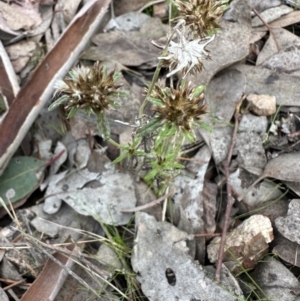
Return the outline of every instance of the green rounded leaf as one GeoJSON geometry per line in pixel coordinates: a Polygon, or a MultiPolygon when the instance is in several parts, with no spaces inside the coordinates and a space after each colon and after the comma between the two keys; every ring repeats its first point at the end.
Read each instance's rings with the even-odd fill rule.
{"type": "MultiPolygon", "coordinates": [[[[32,157],[27,157],[16,157],[12,158],[3,173],[0,177],[0,197],[4,200],[5,204],[12,203],[16,202],[24,198],[32,193],[38,186],[40,181],[40,177],[38,177],[37,172],[44,168],[45,165],[43,161],[37,159],[32,157]]],[[[2,207],[1,203],[0,207],[2,207]]]]}

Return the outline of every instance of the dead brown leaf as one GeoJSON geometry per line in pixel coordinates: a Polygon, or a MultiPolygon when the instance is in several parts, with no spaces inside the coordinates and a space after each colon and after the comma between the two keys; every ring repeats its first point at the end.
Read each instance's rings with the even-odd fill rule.
{"type": "Polygon", "coordinates": [[[246,94],[261,94],[274,95],[276,98],[276,105],[295,106],[299,107],[300,92],[299,77],[273,71],[266,68],[249,66],[251,65],[239,64],[241,65],[235,65],[234,68],[242,71],[246,78],[247,85],[246,86],[246,94]]]}
{"type": "Polygon", "coordinates": [[[93,46],[86,51],[82,57],[82,58],[92,60],[106,61],[109,60],[117,62],[127,66],[139,66],[144,64],[150,67],[156,66],[158,61],[157,58],[160,54],[161,50],[151,44],[151,39],[155,38],[156,39],[165,35],[166,33],[166,29],[159,19],[151,19],[151,18],[145,22],[140,31],[122,32],[124,31],[113,31],[106,33],[102,33],[94,36],[92,40],[97,46],[93,46]]]}
{"type": "Polygon", "coordinates": [[[35,51],[38,46],[34,41],[30,40],[22,40],[15,44],[6,47],[6,50],[11,60],[13,66],[16,73],[19,73],[26,65],[32,56],[34,51],[35,51]]]}
{"type": "Polygon", "coordinates": [[[269,69],[278,71],[279,72],[283,72],[290,73],[294,71],[298,71],[300,67],[300,42],[297,43],[299,44],[293,44],[281,50],[277,53],[272,56],[263,63],[262,66],[269,69]]]}
{"type": "Polygon", "coordinates": [[[114,2],[114,7],[115,15],[118,16],[127,12],[136,11],[143,7],[143,6],[149,2],[149,0],[129,0],[131,1],[125,0],[119,0],[114,2]]]}
{"type": "Polygon", "coordinates": [[[248,5],[248,1],[237,1],[237,10],[238,16],[235,16],[238,22],[227,21],[223,21],[220,23],[221,27],[221,31],[207,47],[213,60],[203,62],[205,70],[195,77],[191,77],[196,84],[207,84],[217,72],[233,64],[246,58],[249,52],[249,40],[251,35],[250,14],[250,8],[248,5]]]}
{"type": "MultiPolygon", "coordinates": [[[[271,26],[273,28],[281,28],[286,27],[290,25],[295,24],[300,22],[300,13],[299,9],[288,14],[283,16],[279,19],[270,23],[269,26],[271,26]]],[[[253,30],[258,31],[266,30],[268,29],[264,26],[256,28],[253,30]]]]}
{"type": "Polygon", "coordinates": [[[299,244],[291,241],[282,236],[281,234],[277,234],[275,240],[274,239],[275,246],[271,252],[275,254],[285,261],[294,266],[300,267],[300,258],[298,254],[299,244]]]}
{"type": "Polygon", "coordinates": [[[39,25],[42,21],[42,20],[38,11],[35,7],[31,5],[21,6],[14,4],[9,5],[1,1],[0,2],[0,12],[5,20],[10,29],[14,31],[22,29],[27,30],[28,30],[35,26],[39,25]]]}
{"type": "Polygon", "coordinates": [[[273,37],[274,35],[281,50],[293,44],[298,43],[300,42],[300,38],[296,35],[282,28],[276,28],[274,29],[273,30],[273,35],[270,36],[265,44],[263,48],[260,52],[257,58],[256,65],[260,65],[262,64],[269,58],[276,54],[278,51],[276,44],[273,37]]]}
{"type": "Polygon", "coordinates": [[[286,238],[293,242],[300,244],[300,235],[298,229],[298,228],[300,224],[300,199],[293,199],[289,204],[289,206],[287,214],[285,217],[279,217],[275,220],[275,224],[279,232],[286,238]]]}

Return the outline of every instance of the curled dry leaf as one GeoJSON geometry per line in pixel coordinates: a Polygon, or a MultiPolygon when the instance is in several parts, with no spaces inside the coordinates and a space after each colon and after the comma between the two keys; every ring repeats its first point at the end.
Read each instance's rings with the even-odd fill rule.
{"type": "MultiPolygon", "coordinates": [[[[49,259],[46,263],[42,271],[38,277],[22,297],[21,301],[40,301],[41,299],[50,301],[54,301],[56,296],[68,275],[65,268],[64,269],[55,262],[49,259]]],[[[58,252],[53,255],[53,257],[69,270],[71,269],[75,262],[70,255],[74,252],[75,254],[79,252],[79,247],[75,246],[72,246],[68,248],[71,251],[69,256],[58,252]]]]}
{"type": "Polygon", "coordinates": [[[27,7],[14,4],[9,5],[1,1],[0,2],[0,11],[3,16],[5,20],[7,25],[12,29],[10,30],[19,30],[21,29],[28,30],[35,26],[39,25],[42,21],[37,7],[35,7],[32,5],[27,6],[27,7]]]}

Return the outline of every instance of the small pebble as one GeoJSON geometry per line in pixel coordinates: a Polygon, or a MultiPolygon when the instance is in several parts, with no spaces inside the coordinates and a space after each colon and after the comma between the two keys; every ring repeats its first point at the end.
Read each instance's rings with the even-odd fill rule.
{"type": "Polygon", "coordinates": [[[276,97],[271,95],[262,95],[250,94],[247,96],[247,100],[251,103],[250,110],[259,116],[268,116],[274,114],[276,111],[276,97]]]}

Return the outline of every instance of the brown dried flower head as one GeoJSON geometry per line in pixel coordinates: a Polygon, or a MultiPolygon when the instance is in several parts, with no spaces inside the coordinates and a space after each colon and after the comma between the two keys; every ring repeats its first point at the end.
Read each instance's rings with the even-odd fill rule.
{"type": "Polygon", "coordinates": [[[83,109],[86,114],[94,113],[97,118],[97,123],[99,131],[105,139],[110,139],[110,130],[108,121],[105,112],[107,110],[120,107],[116,99],[116,98],[125,94],[117,91],[121,85],[116,84],[119,74],[113,71],[108,74],[105,66],[101,66],[99,62],[96,62],[93,67],[87,67],[83,66],[75,68],[69,72],[69,75],[64,80],[60,80],[55,84],[56,91],[54,96],[58,95],[60,97],[49,106],[48,110],[52,110],[61,105],[64,105],[64,108],[68,114],[67,118],[74,116],[78,109],[83,109]]]}
{"type": "Polygon", "coordinates": [[[96,62],[93,67],[89,67],[83,66],[75,68],[69,72],[69,75],[64,80],[60,80],[55,84],[56,91],[54,96],[59,95],[59,97],[49,108],[49,110],[56,108],[60,105],[64,105],[64,109],[69,113],[68,118],[72,117],[78,109],[83,109],[87,114],[94,113],[97,115],[102,113],[106,110],[119,107],[119,106],[115,99],[120,93],[116,90],[122,86],[115,83],[119,75],[113,71],[107,74],[106,67],[101,66],[99,62],[96,62]]]}
{"type": "Polygon", "coordinates": [[[155,117],[160,124],[161,121],[177,126],[175,127],[185,132],[194,135],[192,130],[192,126],[195,121],[199,120],[201,115],[205,114],[207,111],[207,107],[204,103],[204,93],[196,93],[196,89],[192,88],[190,82],[186,87],[182,87],[178,89],[170,88],[162,88],[160,85],[156,84],[151,94],[150,99],[154,105],[151,109],[156,113],[155,117]]]}
{"type": "Polygon", "coordinates": [[[187,26],[200,37],[203,38],[207,36],[215,33],[220,27],[218,23],[224,11],[224,9],[222,5],[222,1],[208,0],[190,0],[188,1],[180,0],[174,2],[177,6],[179,12],[179,16],[173,21],[184,20],[187,26]]]}

